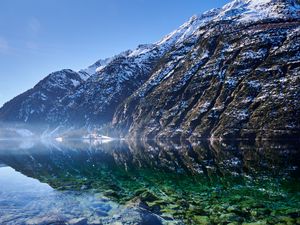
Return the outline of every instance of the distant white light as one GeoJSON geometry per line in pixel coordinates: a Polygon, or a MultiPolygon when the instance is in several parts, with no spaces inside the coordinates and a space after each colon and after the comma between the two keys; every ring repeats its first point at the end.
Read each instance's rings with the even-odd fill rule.
{"type": "Polygon", "coordinates": [[[54,139],[58,142],[63,142],[63,138],[62,137],[58,137],[54,139]]]}

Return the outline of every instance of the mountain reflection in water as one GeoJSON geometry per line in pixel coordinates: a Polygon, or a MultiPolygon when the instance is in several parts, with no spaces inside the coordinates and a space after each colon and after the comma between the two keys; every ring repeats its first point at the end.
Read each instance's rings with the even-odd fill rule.
{"type": "Polygon", "coordinates": [[[60,143],[39,143],[27,141],[1,141],[0,154],[0,174],[11,173],[13,175],[0,178],[0,224],[112,224],[118,222],[126,224],[226,224],[230,223],[239,224],[253,222],[291,224],[300,223],[299,154],[299,141],[277,142],[263,141],[258,143],[238,142],[223,143],[202,141],[191,143],[187,141],[159,143],[151,141],[141,143],[116,141],[108,143],[85,143],[73,140],[60,143]],[[22,185],[27,179],[31,179],[38,183],[30,184],[31,192],[26,192],[22,185]],[[13,190],[6,187],[6,183],[12,183],[10,179],[18,181],[13,190]],[[54,201],[56,205],[56,211],[49,206],[54,201]]]}

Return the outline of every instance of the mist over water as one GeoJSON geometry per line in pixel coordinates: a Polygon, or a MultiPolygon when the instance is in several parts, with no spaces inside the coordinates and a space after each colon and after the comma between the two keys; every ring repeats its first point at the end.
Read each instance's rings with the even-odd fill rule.
{"type": "Polygon", "coordinates": [[[272,223],[283,223],[287,221],[295,223],[299,220],[299,205],[300,201],[299,184],[299,141],[277,142],[264,141],[259,143],[239,142],[222,143],[202,141],[191,143],[187,141],[159,142],[134,142],[114,141],[106,143],[94,140],[68,140],[43,142],[25,139],[1,141],[0,156],[0,224],[77,224],[112,224],[116,221],[131,224],[191,224],[228,223],[237,221],[241,223],[260,221],[272,223]]]}

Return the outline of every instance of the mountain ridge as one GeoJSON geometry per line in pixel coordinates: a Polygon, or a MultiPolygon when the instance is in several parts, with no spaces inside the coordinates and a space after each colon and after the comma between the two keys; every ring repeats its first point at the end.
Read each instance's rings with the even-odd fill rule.
{"type": "MultiPolygon", "coordinates": [[[[219,9],[214,9],[193,17],[177,29],[154,44],[141,45],[133,50],[129,50],[111,58],[100,60],[86,69],[77,72],[66,70],[62,72],[77,77],[73,82],[68,79],[62,82],[67,87],[46,103],[39,100],[41,91],[52,92],[58,84],[39,90],[35,87],[5,104],[0,110],[0,120],[8,121],[49,123],[55,127],[60,126],[93,129],[105,126],[112,135],[130,136],[136,138],[166,138],[170,137],[193,138],[265,138],[283,136],[298,137],[300,128],[299,90],[296,89],[299,82],[299,42],[300,8],[298,0],[235,0],[219,9]],[[41,113],[33,117],[32,111],[41,113]],[[260,119],[270,120],[270,125],[260,119]],[[274,96],[268,96],[273,90],[274,96]],[[272,119],[265,118],[264,113],[272,119]]],[[[56,74],[50,74],[48,80],[56,74]]]]}

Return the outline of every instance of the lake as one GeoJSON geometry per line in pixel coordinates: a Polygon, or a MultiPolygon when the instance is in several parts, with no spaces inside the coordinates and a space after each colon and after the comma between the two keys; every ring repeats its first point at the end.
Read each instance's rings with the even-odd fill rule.
{"type": "Polygon", "coordinates": [[[300,185],[299,166],[300,142],[296,140],[282,141],[261,141],[256,143],[244,141],[212,142],[202,140],[192,143],[185,141],[146,142],[120,141],[104,142],[93,140],[85,141],[79,140],[41,141],[25,140],[0,140],[0,224],[8,225],[13,224],[56,224],[172,224],[300,224],[300,185]]]}

